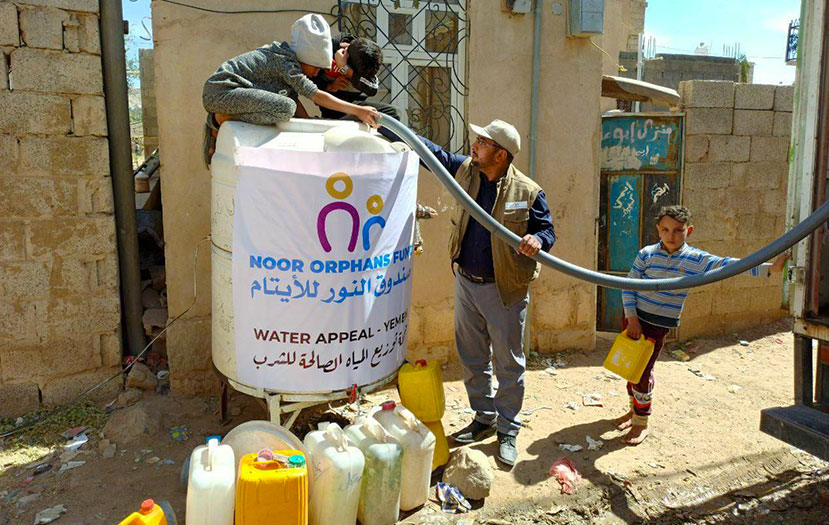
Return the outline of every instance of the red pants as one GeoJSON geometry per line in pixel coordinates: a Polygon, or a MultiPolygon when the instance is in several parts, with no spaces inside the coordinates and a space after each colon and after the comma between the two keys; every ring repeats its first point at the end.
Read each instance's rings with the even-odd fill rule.
{"type": "MultiPolygon", "coordinates": [[[[665,337],[670,329],[650,324],[640,318],[639,322],[641,326],[643,336],[654,340],[654,351],[644,370],[639,383],[627,383],[627,391],[630,397],[632,407],[635,415],[645,417],[651,414],[652,395],[654,384],[654,379],[653,368],[662,348],[665,337]]],[[[623,319],[623,329],[627,327],[627,319],[623,319]]]]}

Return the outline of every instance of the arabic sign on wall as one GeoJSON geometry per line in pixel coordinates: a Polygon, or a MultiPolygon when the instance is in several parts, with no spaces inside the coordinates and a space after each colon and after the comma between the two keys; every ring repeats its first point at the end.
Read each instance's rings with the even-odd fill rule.
{"type": "Polygon", "coordinates": [[[677,169],[680,151],[681,135],[681,120],[675,115],[657,116],[615,116],[609,115],[602,118],[601,170],[608,172],[635,171],[673,171],[677,169]]]}
{"type": "Polygon", "coordinates": [[[376,154],[291,152],[260,148],[240,148],[233,236],[233,300],[238,379],[249,385],[287,392],[316,392],[346,389],[353,385],[368,385],[394,372],[404,361],[408,329],[408,310],[411,298],[412,248],[418,160],[413,153],[376,154]]]}

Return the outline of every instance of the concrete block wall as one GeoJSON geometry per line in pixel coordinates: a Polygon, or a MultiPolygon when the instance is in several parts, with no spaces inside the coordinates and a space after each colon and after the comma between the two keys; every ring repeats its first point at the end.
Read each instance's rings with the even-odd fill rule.
{"type": "MultiPolygon", "coordinates": [[[[97,0],[23,0],[0,3],[0,157],[4,163],[0,176],[0,417],[8,417],[64,402],[119,370],[121,352],[118,265],[109,163],[97,0]]],[[[99,392],[102,398],[112,394],[121,384],[114,380],[99,392]]]]}
{"type": "Polygon", "coordinates": [[[144,152],[145,158],[150,156],[159,145],[158,132],[158,124],[155,91],[155,77],[153,67],[153,49],[139,49],[139,62],[141,89],[142,119],[144,138],[144,152]]]}
{"type": "MultiPolygon", "coordinates": [[[[793,86],[781,86],[745,84],[723,81],[693,80],[679,84],[683,108],[686,115],[686,142],[682,200],[691,211],[695,229],[689,240],[690,244],[718,255],[740,257],[750,254],[784,233],[793,86]]],[[[740,276],[692,291],[687,301],[678,335],[683,339],[700,335],[722,333],[770,321],[787,315],[781,308],[782,278],[778,275],[767,279],[740,276]]]]}

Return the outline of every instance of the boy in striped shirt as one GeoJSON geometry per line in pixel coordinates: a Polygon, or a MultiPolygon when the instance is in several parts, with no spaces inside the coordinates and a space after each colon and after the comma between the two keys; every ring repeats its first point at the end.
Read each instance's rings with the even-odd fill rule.
{"type": "MultiPolygon", "coordinates": [[[[653,368],[662,347],[664,338],[670,329],[678,326],[682,308],[689,290],[645,292],[624,290],[622,294],[624,313],[623,325],[629,337],[636,340],[642,335],[654,341],[654,350],[638,384],[628,383],[627,390],[630,397],[631,411],[613,421],[619,430],[630,429],[621,441],[636,446],[645,439],[648,433],[648,418],[651,413],[652,394],[654,383],[653,368]]],[[[660,242],[640,250],[627,277],[635,279],[656,279],[680,277],[699,274],[722,267],[739,259],[716,256],[686,244],[686,238],[692,234],[694,226],[690,224],[690,212],[684,206],[674,205],[661,208],[657,217],[657,226],[660,242]]],[[[746,272],[755,277],[767,277],[772,273],[781,272],[789,255],[785,253],[777,257],[773,263],[764,263],[746,272]]]]}

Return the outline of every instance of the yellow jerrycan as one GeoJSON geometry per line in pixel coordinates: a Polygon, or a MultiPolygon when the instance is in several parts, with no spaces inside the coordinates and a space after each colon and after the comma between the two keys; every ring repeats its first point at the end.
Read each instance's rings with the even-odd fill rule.
{"type": "Polygon", "coordinates": [[[617,335],[603,366],[608,370],[617,374],[631,383],[638,383],[648,362],[654,352],[654,340],[643,336],[636,340],[631,338],[624,331],[617,335]]]}
{"type": "Polygon", "coordinates": [[[434,435],[436,439],[436,443],[431,466],[432,471],[448,463],[450,455],[447,439],[441,421],[434,422],[424,422],[424,423],[434,435]]]}
{"type": "Polygon", "coordinates": [[[270,451],[266,450],[245,455],[240,459],[239,474],[236,486],[235,525],[277,524],[282,525],[306,525],[308,521],[308,494],[306,458],[301,451],[293,450],[270,451]]]}
{"type": "Polygon", "coordinates": [[[439,422],[444,414],[445,406],[445,400],[442,379],[441,367],[438,361],[417,360],[414,364],[406,363],[401,367],[398,376],[398,386],[402,405],[410,411],[423,423],[439,422]]]}
{"type": "Polygon", "coordinates": [[[175,525],[176,521],[171,508],[165,501],[165,506],[168,507],[168,514],[170,514],[170,520],[165,514],[163,508],[152,499],[145,499],[142,503],[138,511],[131,514],[118,524],[121,525],[175,525]]]}

